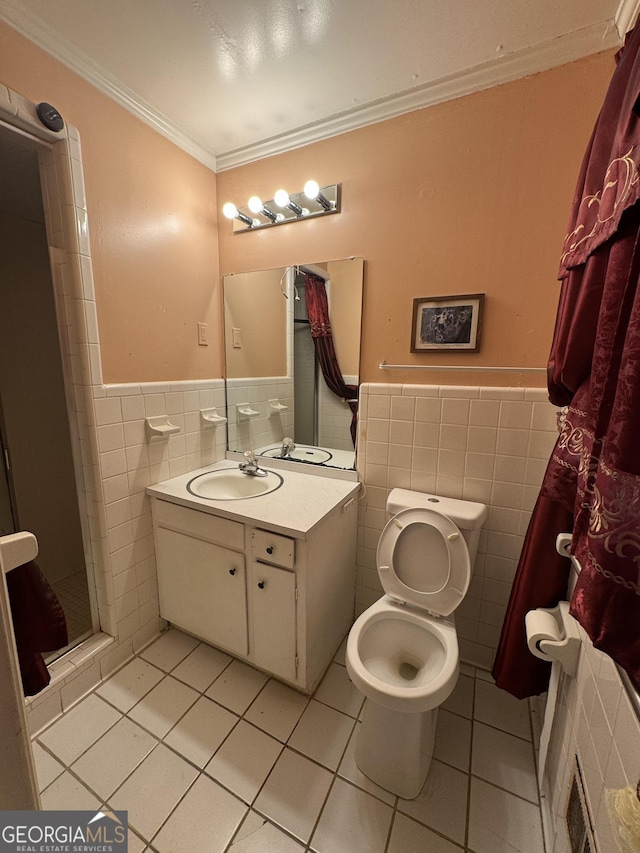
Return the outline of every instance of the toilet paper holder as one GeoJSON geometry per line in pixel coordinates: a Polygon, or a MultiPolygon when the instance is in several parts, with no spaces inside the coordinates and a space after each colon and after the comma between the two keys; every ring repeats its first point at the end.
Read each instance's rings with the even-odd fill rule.
{"type": "Polygon", "coordinates": [[[581,645],[582,643],[578,628],[578,624],[569,613],[569,601],[560,601],[556,607],[550,608],[538,608],[527,613],[525,617],[525,623],[528,647],[534,656],[549,662],[558,661],[561,665],[564,672],[571,676],[575,676],[577,670],[581,645]]]}

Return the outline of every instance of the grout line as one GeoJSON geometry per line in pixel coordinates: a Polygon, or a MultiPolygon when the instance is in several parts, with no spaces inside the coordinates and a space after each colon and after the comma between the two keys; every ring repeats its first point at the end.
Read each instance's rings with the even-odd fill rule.
{"type": "Polygon", "coordinates": [[[472,688],[471,716],[469,765],[467,785],[467,793],[464,840],[464,850],[468,849],[470,830],[471,789],[473,758],[474,738],[476,718],[475,719],[477,693],[476,689],[477,669],[474,669],[474,674],[472,688]]]}
{"type": "MultiPolygon", "coordinates": [[[[267,679],[241,714],[206,695],[206,691],[220,678],[235,659],[232,657],[205,689],[201,690],[171,674],[179,665],[203,643],[199,643],[168,671],[162,669],[139,654],[133,655],[162,674],[160,680],[142,696],[125,713],[95,691],[102,685],[97,685],[91,692],[119,713],[119,719],[86,748],[72,763],[76,761],[97,743],[123,719],[127,719],[132,723],[151,735],[156,743],[120,783],[108,799],[111,800],[142,764],[161,743],[170,751],[193,768],[197,775],[176,803],[154,834],[153,839],[158,835],[197,781],[203,775],[228,793],[244,806],[246,810],[244,816],[225,847],[227,851],[231,849],[234,840],[247,817],[252,813],[261,817],[265,822],[299,843],[301,841],[287,829],[279,825],[253,806],[263,790],[275,767],[287,749],[305,759],[326,772],[331,773],[332,779],[317,816],[307,842],[301,846],[309,853],[313,850],[313,839],[326,808],[330,795],[334,788],[338,779],[365,795],[370,797],[391,809],[391,818],[384,846],[384,851],[388,850],[399,810],[404,815],[400,808],[400,799],[396,796],[390,804],[371,791],[363,789],[356,783],[340,774],[340,769],[353,738],[357,736],[359,719],[324,702],[316,701],[352,721],[351,729],[334,770],[314,758],[289,745],[290,741],[311,701],[315,697],[302,694],[307,700],[293,728],[284,742],[265,729],[244,717],[254,705],[257,699],[264,691],[271,680],[278,684],[277,679],[267,679]],[[279,742],[281,748],[270,770],[249,803],[205,770],[209,762],[218,752],[236,729],[240,719],[265,735],[279,742]],[[197,765],[164,740],[175,729],[201,698],[205,698],[237,718],[232,728],[216,748],[203,767],[197,765]],[[170,676],[194,692],[197,697],[164,735],[160,737],[147,729],[136,720],[129,717],[129,713],[143,701],[163,681],[170,676]]],[[[471,719],[453,711],[447,711],[461,719],[469,720],[471,728],[466,804],[464,848],[468,850],[470,824],[470,795],[472,778],[482,779],[484,783],[519,798],[530,805],[541,807],[530,800],[472,773],[474,725],[483,721],[476,719],[477,705],[477,681],[485,679],[479,678],[474,668],[471,719]]],[[[102,802],[101,797],[70,767],[36,737],[32,738],[75,779],[102,802]]],[[[459,843],[418,819],[410,815],[405,816],[457,847],[459,843]]],[[[132,659],[125,662],[110,678],[115,676],[131,663],[132,659]]],[[[140,836],[151,850],[156,849],[151,842],[140,836]]],[[[460,771],[459,767],[444,761],[445,765],[460,771]]],[[[139,830],[132,826],[131,831],[140,835],[139,830]]],[[[56,782],[55,778],[43,792],[56,782]]],[[[489,726],[499,731],[505,731],[495,726],[489,726]]],[[[49,730],[56,721],[40,734],[49,730]]],[[[524,738],[519,739],[525,742],[533,744],[524,738]]],[[[529,712],[529,723],[531,728],[531,716],[529,712]]],[[[340,663],[333,659],[332,663],[340,663]]]]}

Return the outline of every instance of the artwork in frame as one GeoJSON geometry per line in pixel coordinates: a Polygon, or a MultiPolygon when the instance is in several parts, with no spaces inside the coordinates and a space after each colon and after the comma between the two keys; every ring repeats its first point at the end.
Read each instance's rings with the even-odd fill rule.
{"type": "Polygon", "coordinates": [[[483,293],[419,298],[414,299],[411,352],[458,351],[477,352],[479,348],[484,297],[483,293]]]}

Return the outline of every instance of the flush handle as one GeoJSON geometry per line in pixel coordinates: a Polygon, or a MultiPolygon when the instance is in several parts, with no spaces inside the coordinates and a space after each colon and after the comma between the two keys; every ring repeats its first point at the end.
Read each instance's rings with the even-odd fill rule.
{"type": "Polygon", "coordinates": [[[257,585],[260,589],[264,589],[265,587],[265,582],[263,581],[259,581],[257,585]]]}

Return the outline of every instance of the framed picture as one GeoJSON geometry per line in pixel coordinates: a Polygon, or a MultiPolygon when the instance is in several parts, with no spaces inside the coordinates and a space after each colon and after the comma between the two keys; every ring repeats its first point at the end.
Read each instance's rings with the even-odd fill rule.
{"type": "Polygon", "coordinates": [[[411,347],[411,352],[438,351],[447,351],[452,350],[474,352],[479,350],[484,294],[468,294],[462,295],[427,297],[414,299],[411,347]]]}

